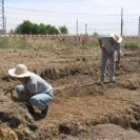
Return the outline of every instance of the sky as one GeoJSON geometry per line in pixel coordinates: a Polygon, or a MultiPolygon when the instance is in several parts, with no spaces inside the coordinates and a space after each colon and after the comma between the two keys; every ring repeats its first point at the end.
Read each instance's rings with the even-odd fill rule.
{"type": "Polygon", "coordinates": [[[57,27],[65,25],[68,29],[70,34],[76,34],[78,31],[78,34],[83,34],[87,32],[89,34],[97,33],[100,34],[107,34],[116,33],[120,34],[121,30],[121,9],[123,9],[123,34],[126,35],[138,35],[138,30],[140,11],[140,0],[5,0],[4,3],[5,12],[6,26],[7,31],[14,29],[25,20],[29,20],[34,23],[41,24],[39,23],[49,24],[53,25],[57,27]]]}

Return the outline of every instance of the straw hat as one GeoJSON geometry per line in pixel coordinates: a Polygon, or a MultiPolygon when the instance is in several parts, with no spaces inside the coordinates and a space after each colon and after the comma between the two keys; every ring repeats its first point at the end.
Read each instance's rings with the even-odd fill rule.
{"type": "Polygon", "coordinates": [[[117,43],[121,43],[122,41],[122,37],[117,34],[111,34],[111,36],[117,43]]]}
{"type": "Polygon", "coordinates": [[[30,77],[31,76],[31,72],[29,72],[26,66],[22,64],[18,64],[16,67],[8,70],[8,74],[13,77],[19,78],[30,77]]]}

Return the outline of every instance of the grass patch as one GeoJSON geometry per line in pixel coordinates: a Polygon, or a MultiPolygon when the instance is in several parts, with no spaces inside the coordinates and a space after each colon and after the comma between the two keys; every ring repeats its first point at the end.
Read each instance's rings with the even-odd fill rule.
{"type": "Polygon", "coordinates": [[[29,46],[26,44],[25,43],[13,38],[0,38],[0,49],[15,49],[13,50],[17,49],[21,49],[24,50],[25,48],[25,50],[29,49],[29,46]]]}
{"type": "MultiPolygon", "coordinates": [[[[5,49],[22,50],[35,50],[52,51],[64,51],[79,50],[88,50],[93,49],[99,47],[99,43],[97,37],[91,36],[86,38],[82,37],[73,37],[75,36],[69,37],[34,37],[23,36],[19,37],[4,37],[0,38],[0,49],[5,49]]],[[[125,40],[124,38],[124,42],[123,40],[122,45],[123,49],[130,50],[134,50],[139,49],[140,45],[140,41],[138,38],[137,40],[133,39],[129,39],[125,40]]]]}
{"type": "Polygon", "coordinates": [[[140,48],[140,42],[126,42],[123,44],[123,48],[127,50],[133,50],[131,51],[136,50],[140,48]]]}
{"type": "Polygon", "coordinates": [[[31,37],[16,37],[18,38],[2,37],[4,38],[0,38],[0,49],[5,49],[22,50],[38,50],[55,51],[67,50],[82,49],[90,49],[95,47],[98,46],[98,42],[93,40],[94,39],[88,39],[84,40],[77,38],[73,37],[57,38],[49,38],[41,37],[43,38],[31,37]]]}

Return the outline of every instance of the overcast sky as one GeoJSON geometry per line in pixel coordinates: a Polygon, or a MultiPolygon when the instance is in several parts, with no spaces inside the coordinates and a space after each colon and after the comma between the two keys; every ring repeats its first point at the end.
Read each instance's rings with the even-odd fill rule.
{"type": "Polygon", "coordinates": [[[62,25],[66,25],[68,27],[69,31],[72,35],[76,33],[76,24],[78,20],[78,32],[81,33],[85,33],[85,26],[87,23],[87,32],[90,34],[96,32],[100,34],[108,34],[116,32],[116,33],[120,33],[121,15],[121,8],[123,8],[124,32],[124,34],[131,35],[137,35],[138,33],[138,19],[140,15],[140,0],[6,0],[5,3],[5,11],[6,23],[6,27],[8,31],[12,28],[14,28],[25,20],[29,20],[36,23],[41,23],[54,25],[58,27],[62,25]]]}

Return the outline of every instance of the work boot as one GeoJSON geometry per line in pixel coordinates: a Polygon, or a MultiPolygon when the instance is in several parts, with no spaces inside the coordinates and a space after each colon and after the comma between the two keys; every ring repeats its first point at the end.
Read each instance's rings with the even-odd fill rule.
{"type": "Polygon", "coordinates": [[[41,111],[40,118],[45,118],[47,114],[48,110],[48,106],[47,105],[45,109],[41,111]]]}
{"type": "Polygon", "coordinates": [[[104,85],[104,81],[100,81],[100,85],[103,86],[104,85]]]}
{"type": "Polygon", "coordinates": [[[20,102],[19,105],[24,108],[27,108],[28,112],[33,116],[35,113],[34,109],[29,102],[20,102]]]}
{"type": "Polygon", "coordinates": [[[27,108],[30,114],[33,115],[35,114],[34,108],[30,105],[28,105],[27,108]]]}
{"type": "Polygon", "coordinates": [[[45,109],[40,112],[42,113],[35,113],[33,116],[35,121],[37,121],[46,117],[48,111],[48,107],[47,105],[45,109]]]}
{"type": "Polygon", "coordinates": [[[116,78],[114,77],[112,77],[110,81],[113,83],[117,82],[116,81],[116,78]]]}
{"type": "Polygon", "coordinates": [[[27,102],[19,102],[19,105],[24,108],[26,108],[27,107],[29,103],[27,102]]]}

